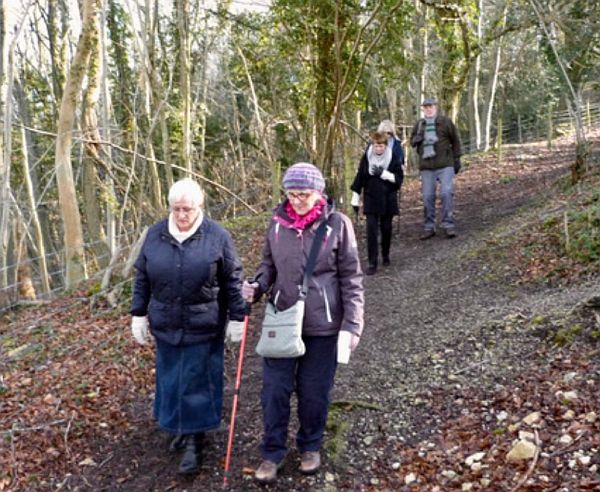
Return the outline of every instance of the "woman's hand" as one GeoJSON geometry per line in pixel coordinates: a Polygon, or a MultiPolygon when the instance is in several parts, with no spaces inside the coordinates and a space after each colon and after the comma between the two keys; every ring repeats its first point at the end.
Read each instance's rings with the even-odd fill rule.
{"type": "Polygon", "coordinates": [[[360,195],[356,192],[352,191],[351,204],[352,208],[357,215],[359,211],[360,199],[360,195]]]}
{"type": "Polygon", "coordinates": [[[232,342],[236,343],[240,342],[243,336],[244,326],[245,323],[243,321],[239,321],[229,320],[227,325],[226,332],[226,338],[232,342]]]}
{"type": "Polygon", "coordinates": [[[352,334],[350,341],[350,349],[352,353],[357,347],[360,340],[360,336],[356,335],[357,334],[352,334]]]}
{"type": "Polygon", "coordinates": [[[370,170],[371,175],[375,177],[381,177],[382,174],[384,170],[383,167],[377,166],[372,166],[370,170]]]}
{"type": "Polygon", "coordinates": [[[141,345],[146,345],[150,340],[149,325],[148,320],[146,316],[132,316],[131,328],[132,334],[137,343],[141,345]]]}
{"type": "Polygon", "coordinates": [[[254,301],[255,296],[259,286],[258,282],[253,282],[249,283],[249,282],[245,280],[242,285],[241,294],[245,301],[249,303],[254,301]]]}

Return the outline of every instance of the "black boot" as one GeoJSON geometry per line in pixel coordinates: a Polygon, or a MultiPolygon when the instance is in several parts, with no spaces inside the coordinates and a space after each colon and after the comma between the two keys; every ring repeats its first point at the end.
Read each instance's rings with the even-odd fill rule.
{"type": "Polygon", "coordinates": [[[204,433],[200,433],[187,436],[184,454],[179,466],[178,473],[186,475],[190,474],[194,474],[198,472],[201,465],[202,457],[202,442],[204,437],[204,433]]]}
{"type": "Polygon", "coordinates": [[[169,450],[172,452],[181,450],[185,448],[186,443],[187,435],[180,434],[176,434],[172,439],[169,445],[169,450]]]}

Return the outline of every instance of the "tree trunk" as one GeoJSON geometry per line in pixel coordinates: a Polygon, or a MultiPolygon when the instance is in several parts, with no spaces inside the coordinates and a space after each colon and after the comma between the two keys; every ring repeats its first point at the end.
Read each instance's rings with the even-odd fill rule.
{"type": "Polygon", "coordinates": [[[192,171],[191,146],[191,77],[190,52],[189,17],[189,4],[188,0],[178,0],[177,5],[177,21],[179,40],[179,62],[181,109],[182,139],[181,149],[182,165],[187,171],[188,177],[192,171]]]}
{"type": "Polygon", "coordinates": [[[91,241],[91,249],[94,253],[95,259],[100,269],[104,269],[109,264],[109,252],[102,220],[100,198],[98,192],[102,187],[96,167],[98,165],[107,167],[107,163],[103,162],[102,153],[101,139],[98,127],[96,111],[100,94],[102,71],[101,46],[99,23],[97,18],[93,18],[90,27],[90,39],[91,51],[89,61],[88,84],[83,101],[83,134],[85,139],[83,165],[83,182],[84,210],[89,237],[91,241]]]}
{"type": "Polygon", "coordinates": [[[589,155],[590,148],[585,136],[585,132],[583,124],[582,111],[581,89],[576,90],[568,74],[565,62],[557,50],[555,37],[549,33],[543,16],[540,11],[540,7],[535,0],[529,0],[534,11],[539,20],[541,26],[554,54],[561,73],[569,89],[571,100],[568,100],[569,108],[572,104],[572,113],[575,119],[576,141],[576,158],[571,167],[571,180],[572,184],[576,184],[583,175],[589,155]]]}
{"type": "Polygon", "coordinates": [[[9,302],[8,294],[8,259],[9,225],[10,209],[9,205],[10,187],[10,153],[5,151],[10,144],[5,139],[10,136],[9,113],[10,109],[7,100],[7,89],[8,47],[6,35],[6,19],[5,4],[3,0],[0,4],[0,113],[3,117],[0,120],[0,240],[0,307],[7,306],[9,302]]]}
{"type": "MultiPolygon", "coordinates": [[[[426,93],[427,87],[426,71],[427,63],[422,63],[419,75],[419,80],[418,91],[416,95],[415,107],[417,108],[417,119],[420,115],[420,107],[426,93]]],[[[422,31],[423,33],[421,41],[421,51],[423,60],[427,60],[429,52],[429,34],[427,18],[428,16],[428,10],[427,5],[423,7],[422,26],[422,31]]],[[[420,2],[416,3],[420,6],[420,2]]]]}
{"type": "Polygon", "coordinates": [[[30,209],[31,220],[33,227],[33,234],[35,238],[34,244],[38,259],[42,289],[46,295],[50,294],[51,288],[46,253],[46,239],[43,232],[42,221],[38,212],[38,193],[37,180],[34,179],[35,173],[31,164],[33,146],[29,132],[26,128],[30,126],[30,122],[28,116],[29,112],[23,91],[18,83],[16,89],[17,100],[23,120],[23,125],[21,131],[22,136],[23,170],[23,178],[27,192],[30,209]]]}
{"type": "Polygon", "coordinates": [[[503,142],[503,123],[502,112],[498,110],[497,131],[496,143],[497,153],[497,165],[499,168],[502,164],[503,158],[503,148],[502,150],[503,142]]]}
{"type": "Polygon", "coordinates": [[[275,161],[272,156],[271,148],[267,130],[262,120],[258,99],[254,86],[253,80],[249,71],[246,58],[239,46],[237,49],[244,67],[251,94],[251,98],[254,110],[255,118],[258,129],[257,133],[258,139],[263,145],[263,150],[270,169],[272,197],[272,206],[276,206],[280,199],[280,177],[281,171],[279,162],[275,161]]]}
{"type": "Polygon", "coordinates": [[[15,248],[17,253],[16,258],[16,262],[17,266],[15,284],[18,286],[17,291],[17,296],[19,300],[25,300],[32,301],[36,299],[36,293],[31,274],[31,268],[29,259],[27,253],[27,245],[26,234],[24,228],[24,221],[19,219],[14,222],[14,238],[15,248]]]}
{"type": "Polygon", "coordinates": [[[150,9],[150,4],[147,0],[144,20],[146,28],[144,31],[146,36],[145,43],[146,54],[140,49],[140,55],[144,61],[141,65],[146,65],[145,72],[142,76],[143,83],[144,101],[145,119],[148,125],[147,137],[145,141],[145,147],[149,158],[148,163],[150,173],[149,180],[150,195],[152,200],[152,204],[155,211],[162,211],[164,207],[163,195],[161,185],[160,175],[157,164],[153,138],[154,132],[154,113],[160,118],[164,118],[163,99],[167,97],[157,72],[155,54],[155,41],[158,37],[156,31],[158,11],[158,3],[154,2],[154,9],[150,9]]]}
{"type": "Polygon", "coordinates": [[[74,125],[77,100],[87,68],[88,63],[92,48],[91,36],[97,13],[97,0],[83,0],[82,31],[77,45],[76,52],[65,86],[59,114],[55,162],[59,201],[64,228],[65,256],[65,284],[67,288],[71,288],[87,278],[81,218],[78,206],[71,160],[72,137],[71,133],[74,125]]]}
{"type": "Polygon", "coordinates": [[[232,89],[231,94],[233,115],[232,116],[235,141],[234,148],[234,154],[238,160],[240,180],[239,181],[239,190],[246,190],[247,184],[244,150],[241,141],[241,135],[240,112],[238,108],[238,103],[236,94],[232,89]]]}
{"type": "MultiPolygon", "coordinates": [[[[487,105],[485,133],[484,151],[489,151],[491,144],[491,127],[493,111],[501,63],[502,47],[502,37],[496,41],[495,60],[494,70],[489,92],[489,97],[487,105]]],[[[503,12],[501,26],[505,25],[508,6],[507,3],[503,12]]]]}
{"type": "MultiPolygon", "coordinates": [[[[360,30],[356,38],[352,40],[348,39],[349,23],[353,23],[354,19],[343,1],[337,0],[333,12],[327,8],[320,9],[319,19],[331,19],[334,26],[333,30],[329,27],[317,29],[316,39],[314,49],[317,94],[315,100],[315,109],[316,141],[313,150],[313,160],[322,170],[326,178],[328,194],[335,198],[338,194],[342,195],[344,166],[343,159],[336,166],[332,160],[338,144],[341,140],[344,109],[355,93],[365,71],[365,62],[356,65],[348,62],[358,56],[358,47],[361,43],[364,30],[360,30]]],[[[363,20],[362,29],[378,20],[377,28],[368,44],[360,53],[361,59],[367,60],[379,44],[390,20],[403,5],[403,1],[399,0],[383,14],[379,11],[380,3],[372,11],[369,17],[363,20]]]]}
{"type": "MultiPolygon", "coordinates": [[[[101,44],[100,48],[102,60],[101,91],[101,117],[102,137],[105,141],[112,142],[112,136],[110,131],[111,125],[111,111],[112,105],[108,82],[108,59],[107,54],[108,38],[106,13],[109,9],[108,0],[103,0],[103,6],[100,13],[101,39],[101,44]]],[[[115,211],[117,201],[115,195],[113,178],[110,173],[106,173],[105,182],[105,191],[108,197],[105,201],[106,241],[110,254],[114,255],[118,248],[116,236],[116,222],[115,211]]],[[[106,156],[106,165],[112,165],[112,156],[111,145],[104,147],[104,153],[106,156]]]]}
{"type": "MultiPolygon", "coordinates": [[[[427,65],[426,61],[428,56],[429,48],[429,43],[428,39],[429,35],[428,22],[427,23],[429,9],[422,4],[420,0],[415,0],[416,22],[419,27],[417,34],[421,37],[415,42],[416,50],[420,51],[420,56],[423,61],[419,69],[416,89],[414,92],[414,100],[413,104],[414,108],[413,121],[421,118],[421,105],[423,100],[426,95],[427,85],[426,71],[427,65]]],[[[405,158],[408,171],[418,168],[418,155],[409,142],[407,146],[407,154],[405,158]]]]}
{"type": "Polygon", "coordinates": [[[209,79],[208,72],[209,64],[208,60],[212,45],[208,38],[208,34],[210,27],[208,17],[205,17],[201,30],[204,34],[200,58],[194,60],[194,66],[198,67],[197,84],[199,88],[198,100],[195,104],[192,116],[198,127],[198,134],[196,138],[198,140],[197,165],[200,173],[206,175],[208,168],[205,162],[207,123],[207,116],[209,112],[208,99],[209,79]]]}
{"type": "Polygon", "coordinates": [[[49,50],[51,61],[51,78],[54,97],[52,101],[60,101],[63,96],[63,87],[66,79],[67,51],[67,35],[68,30],[67,17],[67,8],[65,0],[48,0],[48,11],[47,22],[49,50]]]}
{"type": "MultiPolygon", "coordinates": [[[[162,195],[161,182],[156,160],[153,139],[154,122],[152,112],[155,111],[162,126],[164,116],[163,103],[168,96],[156,72],[154,50],[155,40],[158,36],[155,30],[156,28],[157,2],[153,2],[155,7],[151,9],[150,0],[146,0],[143,10],[144,16],[140,21],[143,27],[141,36],[137,30],[133,32],[134,40],[133,47],[139,58],[138,83],[141,87],[140,108],[142,113],[134,115],[131,123],[132,129],[128,134],[131,140],[130,145],[137,151],[138,146],[142,141],[148,158],[143,165],[149,168],[150,177],[148,185],[149,193],[145,188],[140,196],[144,197],[144,203],[149,201],[155,213],[159,213],[164,205],[162,195]]],[[[164,160],[169,159],[169,146],[165,150],[164,160]]],[[[130,11],[132,6],[128,4],[130,17],[134,17],[134,12],[130,11]]],[[[144,181],[140,179],[141,187],[144,188],[144,181]]],[[[141,176],[147,176],[144,171],[141,176]]]]}
{"type": "MultiPolygon", "coordinates": [[[[473,129],[474,131],[471,136],[471,144],[475,141],[475,150],[480,150],[481,146],[481,125],[479,109],[479,88],[480,78],[481,56],[480,50],[475,58],[473,80],[473,86],[471,103],[473,114],[473,129]]],[[[477,37],[478,43],[481,43],[482,38],[483,24],[483,8],[484,10],[483,0],[479,0],[478,4],[479,8],[479,13],[477,31],[477,37]]]]}
{"type": "Polygon", "coordinates": [[[433,4],[435,12],[434,16],[438,37],[443,48],[446,53],[441,64],[441,74],[440,107],[452,120],[456,121],[460,108],[461,95],[468,82],[470,69],[472,61],[471,56],[471,38],[472,34],[470,30],[472,21],[467,13],[455,8],[447,8],[446,2],[433,4]]]}
{"type": "Polygon", "coordinates": [[[546,146],[548,150],[552,150],[553,128],[553,123],[552,119],[553,113],[553,105],[551,101],[548,105],[547,110],[547,142],[546,146]]]}

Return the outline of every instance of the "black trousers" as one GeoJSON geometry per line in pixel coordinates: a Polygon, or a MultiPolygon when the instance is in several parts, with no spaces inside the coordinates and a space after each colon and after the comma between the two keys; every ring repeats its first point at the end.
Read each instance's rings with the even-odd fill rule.
{"type": "Polygon", "coordinates": [[[287,454],[288,429],[291,411],[291,395],[295,391],[297,395],[299,429],[295,438],[299,452],[318,451],[321,447],[326,425],[331,392],[337,365],[337,335],[331,336],[303,336],[307,351],[304,356],[297,358],[263,358],[263,385],[261,393],[261,401],[264,423],[264,435],[261,448],[263,458],[279,464],[287,454]]]}
{"type": "Polygon", "coordinates": [[[383,258],[388,258],[390,250],[392,231],[392,227],[393,215],[384,215],[366,214],[367,232],[367,241],[368,263],[372,266],[377,266],[378,262],[378,240],[379,232],[381,232],[381,249],[383,258]]]}

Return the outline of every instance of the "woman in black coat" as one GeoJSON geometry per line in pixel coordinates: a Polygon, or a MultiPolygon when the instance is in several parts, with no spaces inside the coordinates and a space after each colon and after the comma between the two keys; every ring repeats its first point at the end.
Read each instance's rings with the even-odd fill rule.
{"type": "Polygon", "coordinates": [[[376,273],[378,262],[378,240],[379,230],[381,234],[381,246],[383,265],[390,265],[389,255],[391,242],[393,216],[399,214],[398,197],[398,191],[403,180],[402,162],[388,145],[388,134],[381,132],[375,132],[370,135],[371,143],[362,157],[357,174],[351,186],[353,193],[351,204],[357,212],[362,191],[363,195],[363,210],[367,220],[367,236],[368,266],[366,270],[367,276],[376,273]]]}
{"type": "Polygon", "coordinates": [[[172,448],[186,448],[179,467],[180,474],[194,474],[200,467],[202,440],[206,431],[218,428],[220,424],[223,395],[223,368],[225,331],[228,318],[238,322],[238,328],[245,315],[245,303],[241,296],[242,267],[230,236],[219,224],[203,216],[204,195],[199,185],[191,179],[183,179],[174,184],[169,193],[170,214],[168,218],[150,226],[135,265],[136,271],[132,304],[132,333],[137,343],[146,344],[152,335],[156,341],[156,388],[153,414],[161,427],[175,436],[172,448]]]}

